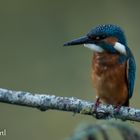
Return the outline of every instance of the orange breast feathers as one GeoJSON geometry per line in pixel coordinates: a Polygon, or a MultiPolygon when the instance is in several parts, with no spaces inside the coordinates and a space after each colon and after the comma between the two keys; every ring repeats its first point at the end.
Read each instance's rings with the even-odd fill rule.
{"type": "Polygon", "coordinates": [[[93,57],[92,68],[92,76],[93,84],[95,88],[97,97],[99,97],[101,101],[108,104],[117,105],[124,105],[128,98],[128,92],[126,74],[126,62],[122,64],[119,64],[118,62],[119,54],[110,54],[106,52],[102,52],[104,53],[94,53],[93,57]]]}

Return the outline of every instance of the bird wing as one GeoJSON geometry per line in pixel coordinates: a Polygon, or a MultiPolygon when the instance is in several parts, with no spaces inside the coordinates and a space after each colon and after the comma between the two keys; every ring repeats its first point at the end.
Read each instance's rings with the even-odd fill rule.
{"type": "Polygon", "coordinates": [[[127,69],[126,67],[127,72],[127,76],[128,90],[128,98],[130,99],[132,97],[134,88],[135,77],[136,67],[135,61],[133,57],[129,58],[128,57],[127,64],[127,69]]]}

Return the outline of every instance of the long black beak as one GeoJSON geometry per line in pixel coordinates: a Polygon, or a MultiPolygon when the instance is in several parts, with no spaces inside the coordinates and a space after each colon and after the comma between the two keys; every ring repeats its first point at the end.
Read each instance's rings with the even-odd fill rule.
{"type": "Polygon", "coordinates": [[[77,45],[89,43],[89,39],[88,36],[85,36],[81,37],[77,39],[75,39],[71,41],[64,43],[64,47],[65,46],[77,45]]]}

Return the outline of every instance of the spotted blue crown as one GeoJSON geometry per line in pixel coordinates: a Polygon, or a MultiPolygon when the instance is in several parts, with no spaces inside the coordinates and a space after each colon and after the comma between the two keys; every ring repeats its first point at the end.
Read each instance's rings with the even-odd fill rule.
{"type": "Polygon", "coordinates": [[[87,35],[90,36],[95,36],[96,35],[97,36],[106,35],[106,37],[112,36],[117,38],[119,42],[126,46],[127,46],[127,44],[124,32],[119,26],[111,24],[106,24],[104,25],[100,25],[92,29],[87,35]]]}

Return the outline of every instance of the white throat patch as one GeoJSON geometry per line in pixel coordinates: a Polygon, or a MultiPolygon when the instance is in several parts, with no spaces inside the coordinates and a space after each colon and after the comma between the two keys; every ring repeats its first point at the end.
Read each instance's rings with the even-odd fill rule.
{"type": "Polygon", "coordinates": [[[115,49],[121,53],[126,55],[126,50],[124,45],[118,42],[116,42],[114,46],[115,49]]]}
{"type": "Polygon", "coordinates": [[[96,52],[103,52],[105,50],[100,47],[100,46],[93,44],[84,44],[84,46],[96,52]]]}

